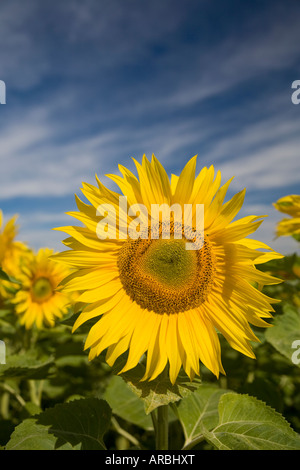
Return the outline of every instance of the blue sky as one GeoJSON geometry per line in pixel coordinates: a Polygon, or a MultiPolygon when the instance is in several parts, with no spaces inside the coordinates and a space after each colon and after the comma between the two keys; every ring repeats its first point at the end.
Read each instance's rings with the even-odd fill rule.
{"type": "Polygon", "coordinates": [[[287,238],[274,240],[275,224],[282,216],[272,208],[272,203],[285,194],[300,193],[299,177],[300,163],[300,107],[291,103],[292,81],[300,79],[300,3],[293,1],[264,1],[154,0],[150,2],[142,0],[51,0],[2,0],[0,4],[0,79],[6,82],[6,105],[0,105],[0,206],[6,219],[18,213],[20,228],[19,237],[35,249],[46,245],[61,251],[64,234],[53,231],[53,227],[72,224],[74,220],[64,213],[75,209],[74,193],[80,194],[81,181],[95,183],[95,172],[106,185],[113,187],[104,174],[117,172],[118,163],[133,169],[132,156],[140,161],[144,153],[150,158],[153,152],[170,173],[179,173],[189,158],[198,153],[198,168],[212,164],[221,171],[224,182],[235,174],[229,195],[247,187],[246,200],[240,215],[269,214],[255,236],[284,253],[296,251],[297,243],[287,238]]]}

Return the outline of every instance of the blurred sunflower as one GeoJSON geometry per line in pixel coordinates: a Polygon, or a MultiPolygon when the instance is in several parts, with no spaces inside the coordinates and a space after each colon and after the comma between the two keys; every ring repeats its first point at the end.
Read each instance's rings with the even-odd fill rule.
{"type": "Polygon", "coordinates": [[[300,195],[289,195],[281,198],[275,203],[273,204],[276,209],[281,212],[287,214],[291,216],[291,218],[285,218],[280,221],[277,226],[276,235],[279,236],[292,236],[300,242],[300,195]]]}
{"type": "Polygon", "coordinates": [[[89,358],[93,359],[106,349],[106,362],[111,366],[119,356],[128,351],[127,363],[120,373],[135,367],[146,352],[146,368],[143,380],[153,380],[169,365],[170,380],[174,384],[182,366],[191,379],[200,372],[200,361],[218,377],[220,372],[225,373],[221,361],[220,345],[217,330],[223,334],[233,348],[250,357],[255,357],[250,342],[258,340],[248,323],[261,327],[270,326],[264,319],[272,317],[272,303],[277,302],[253,286],[282,282],[256,269],[256,265],[281,256],[261,242],[245,238],[256,230],[262,222],[261,217],[249,216],[232,222],[244,202],[245,189],[224,204],[225,196],[232,178],[221,187],[221,175],[219,171],[215,174],[213,166],[203,168],[195,179],[196,157],[192,158],[186,165],[179,176],[172,175],[171,181],[160,162],[153,156],[151,162],[144,156],[141,164],[135,161],[138,178],[126,168],[119,166],[122,176],[108,175],[119,187],[122,194],[107,189],[97,178],[98,187],[83,182],[82,192],[91,204],[84,203],[76,196],[79,212],[68,213],[83,223],[84,227],[67,226],[58,228],[71,236],[63,242],[70,249],[54,256],[56,260],[72,267],[75,271],[63,281],[64,292],[81,291],[78,301],[86,305],[74,325],[73,331],[87,321],[100,316],[91,328],[86,340],[85,349],[90,348],[89,358]],[[128,210],[136,204],[143,204],[149,215],[145,219],[150,226],[152,204],[168,204],[169,207],[176,203],[183,207],[192,207],[192,220],[194,225],[197,205],[204,205],[204,238],[202,246],[195,250],[186,249],[186,231],[182,229],[181,239],[176,236],[176,219],[171,219],[169,239],[164,239],[160,224],[156,224],[156,236],[132,238],[124,235],[124,223],[127,227],[135,221],[128,210]],[[116,239],[99,237],[99,221],[113,222],[106,227],[114,227],[113,212],[117,215],[116,239]],[[99,216],[99,205],[108,204],[115,209],[111,214],[99,216]],[[127,207],[120,205],[119,195],[127,197],[127,207]]]}
{"type": "MultiPolygon", "coordinates": [[[[16,220],[17,216],[15,216],[7,222],[5,226],[2,229],[3,221],[3,214],[0,209],[0,266],[10,277],[17,278],[20,273],[20,269],[24,259],[31,255],[31,251],[24,243],[14,240],[18,232],[18,227],[16,224],[16,220]]],[[[0,302],[3,302],[7,298],[11,297],[10,290],[12,286],[12,283],[7,281],[0,281],[0,302]]]]}
{"type": "Polygon", "coordinates": [[[22,267],[22,273],[17,277],[21,283],[21,287],[16,294],[12,301],[15,305],[16,314],[20,316],[20,323],[25,325],[26,329],[30,329],[35,323],[38,328],[42,328],[44,325],[53,327],[55,323],[55,319],[63,317],[66,314],[71,301],[70,295],[60,292],[58,288],[59,282],[71,272],[65,265],[57,264],[49,258],[53,253],[53,250],[46,248],[39,250],[37,254],[33,254],[22,267]]]}

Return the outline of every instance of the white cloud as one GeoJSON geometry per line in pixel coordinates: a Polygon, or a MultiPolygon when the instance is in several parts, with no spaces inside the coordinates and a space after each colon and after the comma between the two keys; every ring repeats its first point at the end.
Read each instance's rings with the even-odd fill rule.
{"type": "Polygon", "coordinates": [[[219,139],[217,143],[213,145],[209,155],[212,161],[218,161],[225,179],[228,179],[232,174],[233,170],[236,177],[232,184],[232,187],[243,185],[250,188],[263,190],[288,186],[299,182],[300,164],[300,137],[298,131],[300,123],[292,119],[281,122],[278,118],[269,118],[248,126],[235,135],[226,136],[219,139]]]}
{"type": "Polygon", "coordinates": [[[7,83],[9,97],[11,88],[17,89],[21,91],[32,87],[38,84],[41,80],[49,71],[49,59],[45,56],[41,42],[36,40],[35,33],[38,25],[34,21],[38,12],[38,2],[31,0],[25,2],[21,2],[17,0],[13,0],[9,2],[1,2],[0,7],[0,33],[1,55],[1,71],[2,77],[7,83]]]}

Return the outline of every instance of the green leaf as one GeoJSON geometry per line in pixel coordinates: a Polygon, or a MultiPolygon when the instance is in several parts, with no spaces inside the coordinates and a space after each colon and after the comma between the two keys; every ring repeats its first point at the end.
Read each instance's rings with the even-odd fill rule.
{"type": "Polygon", "coordinates": [[[105,446],[103,442],[103,436],[110,426],[111,414],[111,410],[106,401],[95,398],[75,400],[68,403],[59,404],[54,407],[47,410],[32,418],[24,420],[21,424],[16,427],[6,447],[7,450],[106,450],[105,446]]]}
{"type": "Polygon", "coordinates": [[[267,341],[280,353],[291,361],[291,365],[295,365],[300,367],[300,361],[293,361],[293,354],[295,353],[295,349],[293,349],[293,343],[300,340],[300,314],[294,306],[287,304],[283,307],[284,314],[276,316],[273,323],[273,327],[268,329],[265,334],[267,341]]]}
{"type": "Polygon", "coordinates": [[[0,268],[0,280],[8,281],[13,283],[20,284],[21,284],[20,281],[9,275],[4,271],[0,268]]]}
{"type": "Polygon", "coordinates": [[[32,379],[38,380],[46,378],[49,374],[53,365],[54,365],[54,361],[51,357],[44,361],[28,353],[27,354],[11,355],[6,357],[6,365],[0,365],[0,378],[16,377],[26,379],[32,379]]]}
{"type": "MultiPolygon", "coordinates": [[[[25,420],[14,429],[16,430],[12,433],[11,438],[6,446],[6,450],[54,450],[57,438],[52,434],[48,433],[48,427],[41,425],[37,424],[37,419],[31,418],[25,420]]],[[[61,445],[60,448],[62,450],[74,450],[72,446],[68,443],[65,445],[61,445]]]]}
{"type": "Polygon", "coordinates": [[[10,436],[14,429],[14,425],[12,420],[6,419],[1,418],[0,435],[0,450],[5,448],[1,446],[4,446],[9,439],[10,436]]]}
{"type": "Polygon", "coordinates": [[[146,430],[152,430],[153,428],[152,421],[149,415],[145,414],[144,406],[142,401],[130,388],[120,376],[113,376],[111,379],[103,397],[110,405],[113,413],[125,420],[130,422],[146,430]]]}
{"type": "Polygon", "coordinates": [[[7,273],[0,268],[0,280],[2,280],[9,281],[9,277],[7,273]]]}
{"type": "Polygon", "coordinates": [[[143,365],[139,364],[138,366],[128,372],[121,375],[134,393],[144,401],[144,406],[146,414],[150,413],[159,406],[177,402],[193,391],[196,390],[200,382],[197,380],[190,382],[186,375],[183,376],[179,375],[174,385],[170,382],[169,377],[165,376],[164,373],[160,374],[156,379],[149,381],[141,381],[145,370],[143,365]]]}
{"type": "Polygon", "coordinates": [[[221,450],[300,450],[300,435],[293,430],[283,416],[262,402],[253,397],[232,393],[227,393],[221,397],[218,405],[219,419],[218,425],[210,431],[203,426],[203,433],[207,441],[211,443],[221,450]]]}
{"type": "Polygon", "coordinates": [[[215,386],[207,385],[203,384],[193,393],[181,400],[177,407],[177,414],[183,428],[185,439],[184,449],[191,448],[203,439],[203,426],[208,431],[214,428],[219,423],[218,409],[218,405],[220,398],[224,393],[228,393],[228,390],[222,389],[215,386]]]}

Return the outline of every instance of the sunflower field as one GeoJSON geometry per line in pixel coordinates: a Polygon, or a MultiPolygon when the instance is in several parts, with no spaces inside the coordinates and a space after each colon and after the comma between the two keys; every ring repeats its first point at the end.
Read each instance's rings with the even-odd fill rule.
{"type": "MultiPolygon", "coordinates": [[[[204,168],[195,176],[196,158],[190,159],[179,176],[169,179],[160,162],[154,156],[150,162],[144,157],[142,163],[136,162],[138,178],[123,166],[119,168],[123,176],[109,175],[120,188],[120,193],[109,190],[97,179],[97,185],[83,183],[84,202],[76,196],[78,211],[69,213],[80,224],[58,228],[68,236],[63,240],[67,250],[57,253],[47,246],[36,251],[19,239],[16,217],[5,223],[0,210],[0,450],[40,450],[167,451],[196,452],[203,450],[300,450],[300,258],[296,253],[284,256],[251,237],[262,222],[261,216],[236,217],[243,203],[245,192],[241,191],[228,201],[224,201],[230,181],[221,184],[221,175],[212,168],[204,168]],[[176,220],[170,220],[170,240],[162,237],[162,224],[157,220],[150,237],[130,237],[121,232],[122,221],[128,225],[127,215],[135,231],[153,220],[150,204],[189,205],[193,222],[197,204],[204,204],[204,241],[199,249],[186,249],[187,234],[183,239],[176,236],[176,220]],[[127,208],[141,203],[148,213],[139,215],[138,225],[127,208]],[[103,236],[101,221],[114,233],[115,237],[103,236]],[[119,204],[119,196],[125,197],[125,207],[119,204]],[[108,204],[116,210],[110,214],[108,204]]],[[[293,237],[300,242],[300,195],[288,195],[274,202],[274,207],[285,215],[273,232],[279,237],[293,237]]]]}

